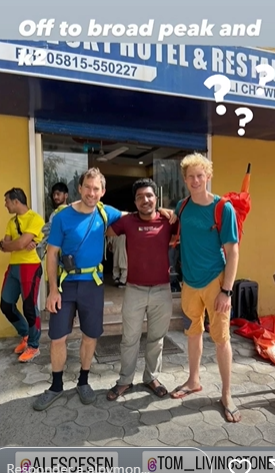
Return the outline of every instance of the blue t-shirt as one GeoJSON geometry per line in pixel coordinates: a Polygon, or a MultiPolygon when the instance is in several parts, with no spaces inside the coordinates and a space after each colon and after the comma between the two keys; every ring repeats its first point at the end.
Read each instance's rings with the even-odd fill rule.
{"type": "MultiPolygon", "coordinates": [[[[238,243],[238,232],[235,212],[230,202],[227,202],[223,209],[222,222],[222,226],[220,234],[216,229],[210,229],[214,224],[214,211],[216,203],[220,200],[219,196],[215,195],[214,200],[211,204],[204,206],[195,203],[190,199],[186,206],[183,210],[180,219],[181,230],[180,237],[181,263],[182,267],[183,281],[190,286],[194,288],[203,288],[213,280],[224,270],[225,264],[225,259],[222,246],[227,243],[238,243]]],[[[178,215],[182,200],[176,206],[175,213],[178,215]]]]}
{"type": "MultiPolygon", "coordinates": [[[[56,214],[52,221],[50,232],[48,240],[48,244],[61,248],[62,255],[74,255],[77,268],[83,269],[97,266],[102,262],[104,255],[104,222],[97,207],[92,214],[84,214],[77,211],[71,206],[56,214]],[[78,252],[77,250],[86,233],[92,220],[90,229],[78,252]]],[[[116,222],[122,215],[121,211],[107,205],[103,205],[107,216],[107,227],[116,222]]],[[[92,274],[80,274],[78,275],[68,275],[65,280],[92,280],[92,274]]],[[[97,274],[102,277],[101,273],[97,274]]]]}

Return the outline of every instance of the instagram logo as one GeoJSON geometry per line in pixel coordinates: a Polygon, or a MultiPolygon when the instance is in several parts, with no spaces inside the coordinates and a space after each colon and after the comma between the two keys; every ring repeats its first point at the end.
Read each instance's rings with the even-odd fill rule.
{"type": "Polygon", "coordinates": [[[27,473],[29,470],[31,466],[31,461],[28,459],[23,459],[20,464],[21,470],[22,473],[27,473]]]}
{"type": "Polygon", "coordinates": [[[148,470],[151,472],[155,472],[157,468],[157,460],[154,458],[149,458],[148,461],[148,470]]]}

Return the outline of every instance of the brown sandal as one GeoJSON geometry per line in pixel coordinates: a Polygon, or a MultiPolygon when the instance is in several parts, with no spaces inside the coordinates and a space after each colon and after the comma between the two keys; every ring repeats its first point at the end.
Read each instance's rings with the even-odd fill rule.
{"type": "Polygon", "coordinates": [[[160,398],[161,398],[168,394],[168,392],[164,385],[160,383],[157,387],[151,386],[151,383],[148,384],[144,383],[144,386],[151,390],[154,394],[160,398]]]}
{"type": "Polygon", "coordinates": [[[122,396],[126,392],[133,388],[133,383],[129,384],[131,385],[125,386],[125,389],[122,391],[119,390],[119,385],[117,384],[109,390],[108,394],[107,395],[107,400],[109,401],[113,401],[117,399],[118,397],[122,396]],[[114,397],[110,397],[110,393],[111,393],[115,395],[114,397]]]}

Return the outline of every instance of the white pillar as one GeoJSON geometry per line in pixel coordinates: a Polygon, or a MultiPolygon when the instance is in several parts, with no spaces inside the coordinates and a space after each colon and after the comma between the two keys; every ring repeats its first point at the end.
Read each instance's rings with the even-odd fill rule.
{"type": "MultiPolygon", "coordinates": [[[[31,202],[31,208],[45,218],[44,189],[44,167],[43,156],[42,139],[41,134],[35,134],[35,127],[34,118],[29,118],[29,151],[30,173],[31,202]]],[[[39,310],[45,310],[46,294],[46,282],[43,274],[41,281],[38,299],[38,304],[39,310]]]]}

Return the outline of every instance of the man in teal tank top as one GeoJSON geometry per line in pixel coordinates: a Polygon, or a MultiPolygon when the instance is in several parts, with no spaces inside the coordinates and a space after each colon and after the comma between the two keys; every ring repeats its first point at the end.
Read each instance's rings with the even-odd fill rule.
{"type": "MultiPolygon", "coordinates": [[[[207,186],[213,174],[211,161],[199,154],[195,153],[184,158],[181,163],[182,176],[190,193],[190,198],[180,216],[180,241],[183,282],[181,297],[185,319],[190,324],[186,332],[188,339],[189,367],[190,374],[188,380],[172,392],[171,396],[178,399],[202,390],[199,379],[200,362],[203,348],[203,338],[205,309],[207,309],[210,325],[210,334],[216,346],[217,359],[222,381],[222,396],[221,400],[227,421],[232,422],[239,422],[241,418],[240,414],[231,397],[231,374],[232,352],[230,340],[230,318],[232,290],[236,275],[239,256],[237,223],[234,209],[230,203],[225,204],[222,217],[222,228],[220,234],[216,229],[212,229],[214,222],[214,208],[220,197],[212,194],[207,190],[207,186]],[[226,260],[223,252],[222,247],[226,250],[226,260]]],[[[182,201],[176,207],[175,213],[178,217],[182,201]]]]}

